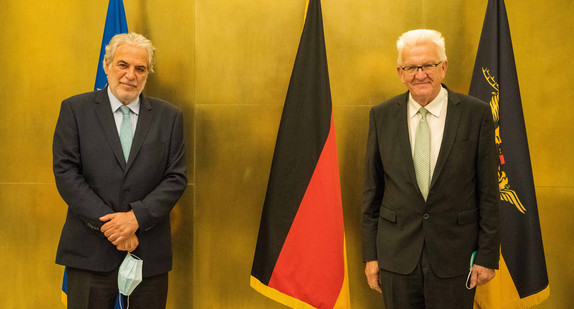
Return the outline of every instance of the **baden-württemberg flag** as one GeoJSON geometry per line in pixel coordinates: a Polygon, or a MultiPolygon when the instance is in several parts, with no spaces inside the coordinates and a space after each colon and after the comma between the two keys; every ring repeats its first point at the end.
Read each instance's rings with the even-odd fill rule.
{"type": "Polygon", "coordinates": [[[540,227],[535,191],[521,101],[510,33],[505,6],[503,0],[489,0],[474,68],[469,94],[490,103],[495,123],[496,140],[500,161],[498,172],[502,220],[501,237],[501,258],[500,269],[492,281],[476,289],[475,307],[489,309],[528,308],[541,302],[549,297],[549,287],[540,227]]]}
{"type": "MultiPolygon", "coordinates": [[[[122,0],[110,0],[109,2],[102,41],[96,75],[94,90],[103,89],[107,83],[107,78],[103,68],[103,60],[105,53],[105,47],[114,35],[128,32],[127,24],[124,6],[122,0]]],[[[62,288],[62,301],[67,307],[67,275],[65,270],[64,273],[62,288]]],[[[116,308],[120,308],[118,303],[122,297],[118,297],[116,304],[116,308]]]]}
{"type": "Polygon", "coordinates": [[[344,229],[339,175],[329,82],[320,1],[310,0],[303,30],[285,102],[274,153],[250,280],[251,287],[268,297],[293,308],[349,308],[350,304],[346,261],[344,229]]]}

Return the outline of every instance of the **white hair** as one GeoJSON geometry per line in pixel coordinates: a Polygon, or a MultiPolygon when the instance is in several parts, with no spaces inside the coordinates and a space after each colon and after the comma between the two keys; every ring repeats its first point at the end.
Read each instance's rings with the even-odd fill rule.
{"type": "Polygon", "coordinates": [[[435,44],[437,48],[437,52],[441,61],[446,61],[447,59],[445,48],[445,41],[441,33],[435,30],[423,29],[416,29],[403,33],[399,38],[396,43],[398,54],[397,64],[401,66],[403,50],[405,46],[414,46],[420,44],[429,42],[435,44]]]}
{"type": "Polygon", "coordinates": [[[131,32],[133,33],[124,33],[118,34],[113,37],[105,48],[105,54],[103,62],[104,66],[111,64],[113,60],[116,51],[118,47],[125,44],[145,48],[148,54],[148,69],[150,73],[154,73],[155,52],[155,48],[150,40],[144,37],[143,35],[131,32]]]}

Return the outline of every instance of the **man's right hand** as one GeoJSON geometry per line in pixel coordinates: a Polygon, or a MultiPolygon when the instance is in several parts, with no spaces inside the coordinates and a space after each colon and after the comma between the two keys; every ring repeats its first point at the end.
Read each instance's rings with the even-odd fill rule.
{"type": "Polygon", "coordinates": [[[379,271],[378,261],[370,261],[366,263],[365,272],[367,279],[370,288],[382,293],[382,292],[379,280],[379,271]]]}
{"type": "Polygon", "coordinates": [[[125,240],[116,245],[117,250],[131,252],[135,250],[139,244],[139,240],[135,234],[125,240]]]}

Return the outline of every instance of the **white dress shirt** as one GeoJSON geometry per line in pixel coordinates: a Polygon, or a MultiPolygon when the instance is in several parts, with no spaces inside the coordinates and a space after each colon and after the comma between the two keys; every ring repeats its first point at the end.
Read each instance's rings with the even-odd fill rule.
{"type": "MultiPolygon", "coordinates": [[[[429,125],[431,138],[430,149],[430,168],[431,172],[430,177],[432,179],[442,141],[444,130],[447,111],[448,93],[446,89],[441,87],[441,90],[435,99],[425,106],[428,111],[426,118],[429,125]]],[[[421,115],[417,112],[422,106],[415,101],[410,93],[407,108],[408,126],[411,149],[414,158],[415,134],[421,115]]]]}

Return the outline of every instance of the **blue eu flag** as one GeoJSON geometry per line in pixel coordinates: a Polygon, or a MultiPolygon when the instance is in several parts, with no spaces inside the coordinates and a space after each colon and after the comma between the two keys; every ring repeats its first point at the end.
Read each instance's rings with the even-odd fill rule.
{"type": "Polygon", "coordinates": [[[107,83],[107,79],[103,67],[103,61],[105,53],[105,47],[114,35],[128,32],[126,17],[123,2],[122,0],[110,0],[109,3],[105,25],[100,52],[94,90],[103,89],[107,83]]]}

